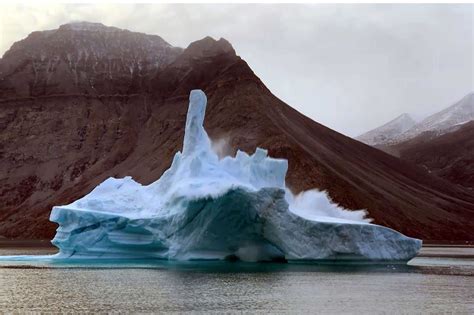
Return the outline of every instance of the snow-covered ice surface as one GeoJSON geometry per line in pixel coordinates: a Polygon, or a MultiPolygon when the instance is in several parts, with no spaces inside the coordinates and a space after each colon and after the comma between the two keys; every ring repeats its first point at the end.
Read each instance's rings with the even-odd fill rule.
{"type": "Polygon", "coordinates": [[[417,254],[421,246],[420,240],[407,237],[391,229],[368,223],[365,211],[351,211],[343,209],[330,201],[325,192],[313,190],[295,196],[284,186],[288,160],[269,158],[266,150],[258,148],[252,156],[238,150],[235,157],[218,158],[203,127],[207,99],[201,90],[193,90],[190,95],[190,102],[186,122],[183,152],[176,153],[169,169],[154,183],[144,186],[127,177],[121,179],[109,178],[84,197],[68,205],[54,207],[50,219],[60,225],[52,242],[61,252],[47,259],[160,259],[179,260],[238,259],[246,261],[295,260],[408,260],[417,254]]]}

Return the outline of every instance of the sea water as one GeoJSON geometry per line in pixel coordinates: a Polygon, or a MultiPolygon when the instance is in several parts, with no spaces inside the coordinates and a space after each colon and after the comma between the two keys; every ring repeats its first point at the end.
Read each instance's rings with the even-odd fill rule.
{"type": "MultiPolygon", "coordinates": [[[[468,253],[436,256],[436,250],[423,257],[416,258],[408,264],[321,264],[317,265],[295,264],[224,262],[185,262],[181,263],[161,261],[76,261],[57,263],[0,262],[0,312],[42,312],[140,312],[273,313],[436,313],[442,312],[474,314],[474,268],[473,249],[467,249],[468,253]]],[[[9,249],[0,249],[0,255],[33,254],[51,254],[51,249],[9,249]]]]}

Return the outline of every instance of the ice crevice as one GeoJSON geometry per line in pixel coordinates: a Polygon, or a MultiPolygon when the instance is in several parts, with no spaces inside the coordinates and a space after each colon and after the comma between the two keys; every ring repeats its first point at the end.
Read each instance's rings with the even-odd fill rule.
{"type": "Polygon", "coordinates": [[[211,147],[211,142],[203,126],[207,102],[206,95],[200,90],[191,91],[182,152],[176,152],[170,167],[157,181],[145,186],[135,182],[130,176],[121,179],[109,178],[84,197],[68,205],[53,207],[50,220],[59,224],[53,244],[60,249],[55,258],[88,258],[193,260],[238,259],[246,261],[297,260],[313,261],[318,260],[408,260],[415,256],[421,247],[421,241],[403,235],[391,229],[370,223],[364,210],[350,211],[342,208],[332,202],[325,192],[310,190],[295,196],[286,188],[285,178],[288,167],[288,160],[269,157],[266,150],[258,148],[252,156],[239,150],[234,157],[229,156],[219,159],[211,147]]]}

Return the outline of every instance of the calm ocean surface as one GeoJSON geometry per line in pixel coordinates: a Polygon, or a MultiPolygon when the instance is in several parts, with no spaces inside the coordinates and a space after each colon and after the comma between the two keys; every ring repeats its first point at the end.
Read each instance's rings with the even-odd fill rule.
{"type": "MultiPolygon", "coordinates": [[[[252,313],[445,313],[474,314],[474,248],[458,249],[424,248],[424,255],[411,261],[409,265],[388,264],[374,265],[311,265],[289,264],[209,263],[195,263],[133,262],[92,264],[87,262],[62,264],[14,262],[0,261],[0,313],[9,312],[130,312],[151,313],[155,312],[252,313]]],[[[45,254],[50,253],[51,249],[0,248],[0,255],[45,254]]]]}

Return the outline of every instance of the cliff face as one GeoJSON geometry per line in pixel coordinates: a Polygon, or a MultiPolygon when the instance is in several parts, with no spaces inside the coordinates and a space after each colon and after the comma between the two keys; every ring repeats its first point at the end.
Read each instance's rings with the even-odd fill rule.
{"type": "Polygon", "coordinates": [[[63,25],[56,30],[33,32],[25,39],[15,43],[3,56],[0,67],[0,95],[1,99],[25,96],[34,96],[64,94],[85,94],[94,95],[127,94],[146,91],[147,81],[151,78],[161,69],[173,61],[182,52],[181,48],[173,47],[159,36],[142,34],[107,26],[97,23],[80,22],[63,25]]]}
{"type": "MultiPolygon", "coordinates": [[[[114,32],[130,37],[130,43],[121,42],[120,48],[130,47],[130,54],[144,53],[139,60],[152,60],[159,54],[163,61],[157,65],[151,61],[133,76],[119,57],[109,58],[119,65],[108,68],[108,58],[116,53],[115,48],[104,49],[101,68],[85,61],[77,81],[73,70],[67,61],[67,53],[79,57],[81,45],[61,48],[60,42],[53,45],[44,32],[31,36],[46,36],[41,44],[16,43],[0,62],[3,78],[0,82],[0,158],[0,235],[27,238],[51,238],[56,227],[47,221],[52,206],[66,204],[86,194],[107,177],[130,175],[144,185],[156,180],[169,165],[175,152],[181,149],[188,94],[191,89],[202,88],[209,98],[205,126],[213,140],[226,139],[232,153],[238,148],[252,153],[257,146],[269,149],[270,156],[287,158],[290,162],[287,183],[295,192],[315,187],[328,190],[330,196],[343,206],[354,209],[366,208],[377,223],[394,228],[408,235],[433,240],[473,240],[474,197],[472,193],[428,174],[410,164],[344,136],[321,125],[302,115],[272,95],[226,40],[207,38],[193,43],[184,51],[170,46],[157,36],[149,52],[133,43],[149,36],[120,30],[114,32]],[[34,55],[31,48],[51,45],[61,56],[55,71],[44,70],[35,84],[34,55]],[[96,81],[88,85],[92,77],[96,81]]],[[[91,46],[108,36],[106,32],[68,26],[50,33],[67,32],[94,33],[98,39],[91,41],[91,46]]],[[[44,60],[53,60],[48,53],[44,60]]],[[[70,34],[64,38],[76,38],[70,34]]]]}

